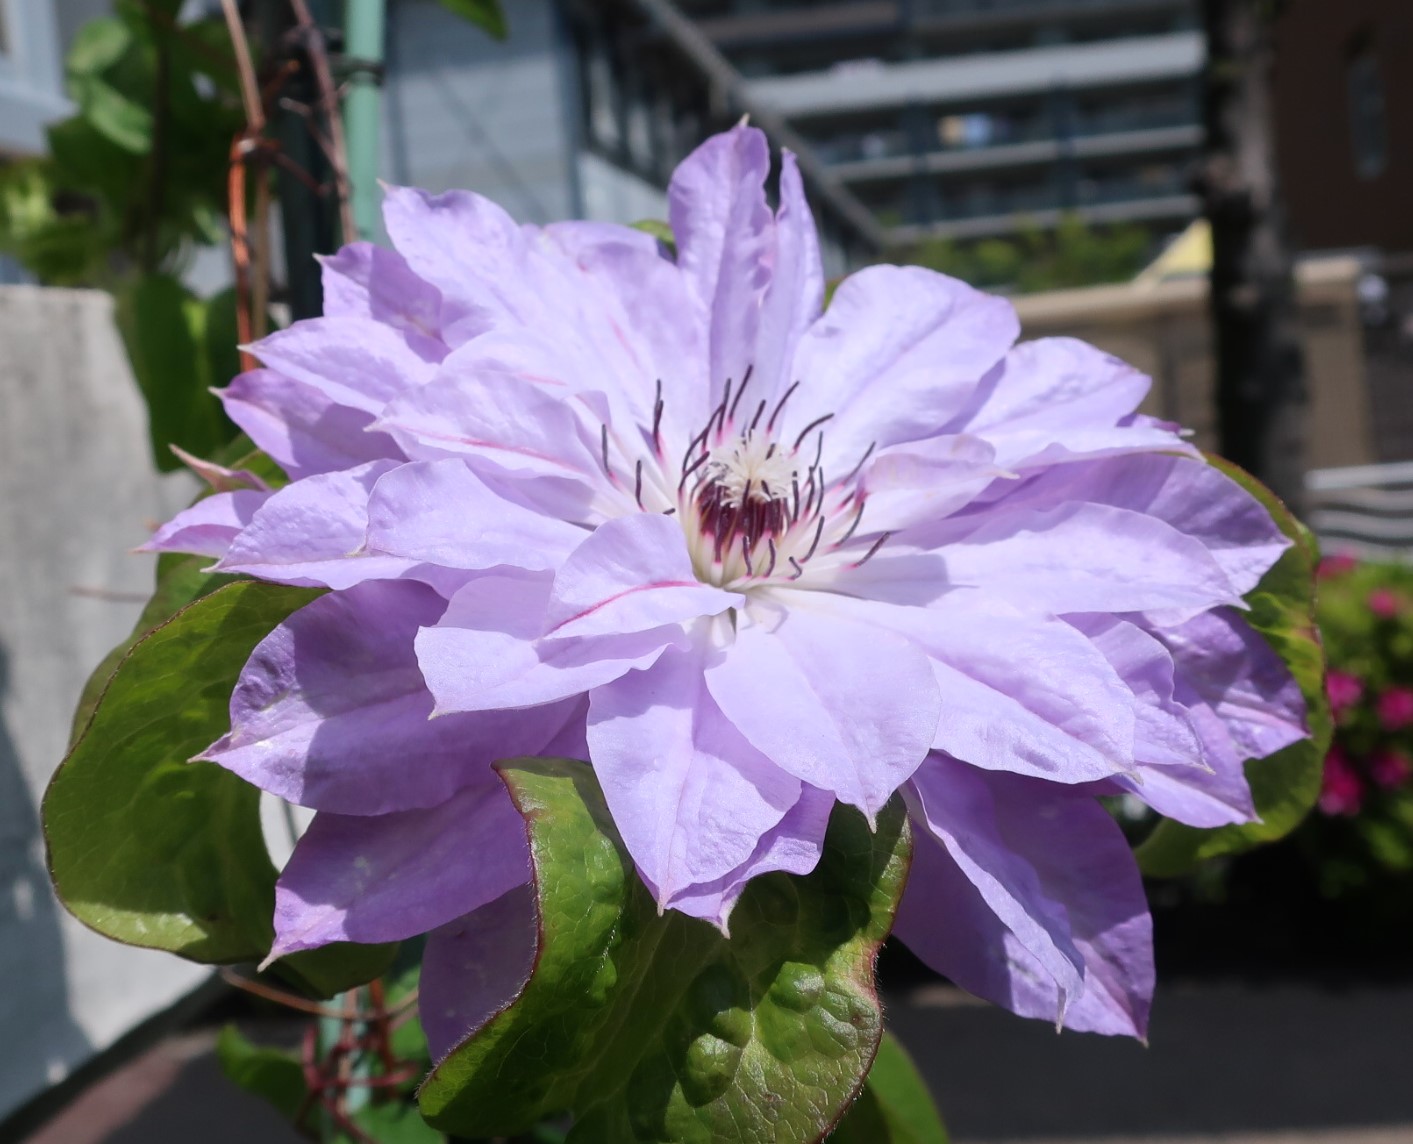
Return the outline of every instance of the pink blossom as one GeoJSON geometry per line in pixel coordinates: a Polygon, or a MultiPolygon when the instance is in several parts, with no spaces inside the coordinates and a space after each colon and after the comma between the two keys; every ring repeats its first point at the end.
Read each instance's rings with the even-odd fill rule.
{"type": "Polygon", "coordinates": [[[1338,745],[1331,747],[1326,756],[1318,805],[1321,812],[1329,816],[1352,816],[1358,813],[1362,803],[1363,789],[1359,776],[1347,754],[1338,745]]]}
{"type": "Polygon", "coordinates": [[[1392,619],[1398,616],[1401,610],[1401,599],[1393,590],[1386,588],[1379,588],[1370,592],[1366,602],[1369,609],[1377,616],[1383,619],[1392,619]]]}
{"type": "Polygon", "coordinates": [[[1413,772],[1407,757],[1399,751],[1388,749],[1381,749],[1372,754],[1367,762],[1370,775],[1376,785],[1385,790],[1391,790],[1404,784],[1413,772]]]}
{"type": "Polygon", "coordinates": [[[1326,688],[1334,716],[1338,719],[1347,711],[1359,703],[1363,695],[1363,682],[1356,676],[1331,668],[1326,677],[1326,688]]]}
{"type": "Polygon", "coordinates": [[[1324,580],[1339,578],[1355,570],[1359,566],[1356,558],[1346,553],[1338,553],[1322,558],[1317,568],[1317,579],[1324,580]]]}
{"type": "Polygon", "coordinates": [[[1388,731],[1398,731],[1413,724],[1413,689],[1395,686],[1388,689],[1379,696],[1377,703],[1377,713],[1381,726],[1388,731]]]}

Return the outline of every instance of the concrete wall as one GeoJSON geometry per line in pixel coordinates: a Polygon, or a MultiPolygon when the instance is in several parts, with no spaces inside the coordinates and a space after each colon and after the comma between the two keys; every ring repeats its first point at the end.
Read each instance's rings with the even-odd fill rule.
{"type": "Polygon", "coordinates": [[[105,653],[129,633],[151,584],[151,560],[129,554],[155,523],[192,495],[189,482],[157,477],[149,462],[144,409],[111,318],[111,299],[100,292],[0,286],[0,827],[0,1054],[0,1118],[204,978],[206,971],[168,955],[119,946],[85,929],[62,910],[49,889],[37,811],[40,795],[65,751],[73,708],[84,680],[105,653]]]}
{"type": "MultiPolygon", "coordinates": [[[[1213,363],[1205,278],[1196,277],[1143,286],[1128,284],[1037,294],[1016,299],[1025,337],[1068,335],[1088,340],[1148,373],[1155,381],[1144,411],[1178,422],[1195,431],[1197,443],[1204,449],[1216,448],[1213,363]]],[[[1357,288],[1361,268],[1354,259],[1334,258],[1303,263],[1299,273],[1303,336],[1310,395],[1309,468],[1322,468],[1372,463],[1375,455],[1357,288]]]]}

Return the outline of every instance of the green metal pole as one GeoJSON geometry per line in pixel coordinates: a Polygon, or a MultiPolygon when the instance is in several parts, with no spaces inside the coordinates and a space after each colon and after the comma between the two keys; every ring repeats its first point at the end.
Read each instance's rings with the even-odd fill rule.
{"type": "Polygon", "coordinates": [[[344,120],[348,168],[353,215],[359,239],[372,239],[377,235],[380,194],[378,188],[380,105],[380,75],[383,62],[385,35],[385,0],[345,0],[344,53],[353,67],[344,104],[344,120]]]}

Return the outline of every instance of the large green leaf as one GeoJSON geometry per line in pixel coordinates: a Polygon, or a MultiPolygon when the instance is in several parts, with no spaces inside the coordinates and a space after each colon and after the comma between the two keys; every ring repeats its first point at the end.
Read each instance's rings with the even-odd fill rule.
{"type": "Polygon", "coordinates": [[[906,1051],[891,1033],[885,1032],[863,1090],[835,1131],[829,1137],[829,1144],[947,1144],[948,1136],[926,1085],[906,1051]]]}
{"type": "Polygon", "coordinates": [[[213,377],[212,368],[227,369],[230,360],[224,345],[228,299],[220,295],[205,303],[169,274],[144,275],[118,295],[117,318],[139,385],[146,399],[154,461],[160,470],[169,471],[181,466],[168,447],[175,444],[198,456],[210,456],[237,434],[209,387],[229,380],[229,375],[213,377]]]}
{"type": "Polygon", "coordinates": [[[1312,536],[1271,492],[1245,472],[1218,458],[1210,461],[1260,500],[1293,543],[1246,599],[1251,608],[1246,618],[1287,664],[1303,694],[1311,736],[1265,758],[1249,760],[1245,769],[1261,821],[1204,830],[1164,819],[1136,851],[1143,873],[1163,877],[1184,875],[1202,861],[1279,839],[1291,831],[1313,807],[1320,790],[1323,762],[1333,731],[1324,684],[1325,659],[1315,618],[1315,569],[1319,551],[1312,536]]]}
{"type": "Polygon", "coordinates": [[[905,815],[897,801],[880,813],[875,834],[855,810],[836,809],[823,858],[810,876],[766,875],[752,881],[732,915],[730,941],[705,923],[670,910],[662,916],[635,872],[588,766],[563,760],[520,760],[500,767],[513,797],[528,821],[542,938],[533,974],[515,1002],[441,1062],[419,1092],[423,1111],[436,1127],[463,1136],[514,1135],[555,1112],[576,1115],[570,1141],[815,1141],[831,1130],[860,1086],[883,1032],[873,976],[875,954],[891,924],[911,853],[905,815]]]}
{"type": "Polygon", "coordinates": [[[504,40],[508,33],[508,26],[500,0],[439,0],[444,8],[476,25],[489,35],[498,40],[504,40]]]}
{"type": "Polygon", "coordinates": [[[234,1026],[228,1025],[220,1033],[216,1045],[218,1061],[225,1076],[243,1090],[270,1103],[292,1122],[306,1105],[308,1090],[301,1061],[296,1055],[282,1050],[255,1045],[234,1026]]]}
{"type": "Polygon", "coordinates": [[[51,874],[61,900],[80,921],[117,940],[210,962],[258,959],[268,951],[272,937],[274,871],[265,849],[255,788],[210,762],[187,762],[228,728],[228,701],[238,674],[255,645],[277,624],[316,595],[310,590],[245,581],[226,586],[194,602],[139,641],[121,662],[80,738],[50,784],[42,808],[51,874]]]}

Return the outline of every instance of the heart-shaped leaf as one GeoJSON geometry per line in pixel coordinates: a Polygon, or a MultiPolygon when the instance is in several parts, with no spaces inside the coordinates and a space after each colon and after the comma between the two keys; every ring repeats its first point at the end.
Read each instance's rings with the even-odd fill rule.
{"type": "Polygon", "coordinates": [[[562,760],[521,760],[500,769],[528,825],[541,937],[533,973],[514,1002],[441,1061],[420,1091],[422,1110],[434,1126],[460,1136],[512,1135],[555,1113],[570,1112],[577,1118],[570,1141],[816,1141],[830,1132],[859,1088],[883,1032],[873,977],[875,955],[891,924],[910,858],[906,816],[896,801],[879,814],[876,833],[854,809],[836,808],[820,865],[807,877],[771,873],[751,881],[731,917],[729,940],[709,925],[671,910],[662,916],[636,874],[588,765],[562,760]]]}
{"type": "Polygon", "coordinates": [[[908,1054],[893,1034],[885,1032],[863,1090],[835,1131],[828,1138],[829,1144],[948,1144],[948,1135],[925,1084],[908,1054]]]}

